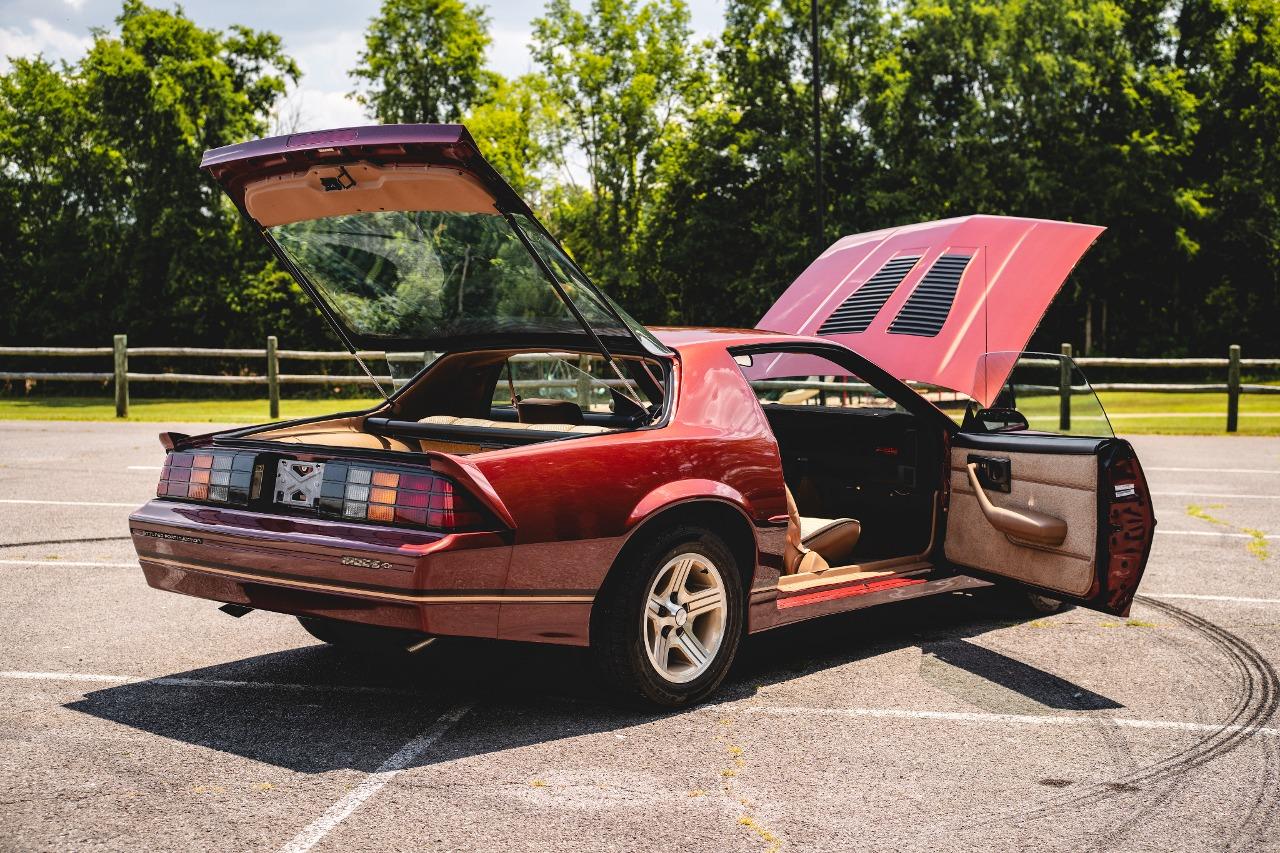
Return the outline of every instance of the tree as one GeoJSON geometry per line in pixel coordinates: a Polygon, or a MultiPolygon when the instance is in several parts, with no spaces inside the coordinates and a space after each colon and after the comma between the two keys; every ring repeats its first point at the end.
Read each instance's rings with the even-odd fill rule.
{"type": "Polygon", "coordinates": [[[496,76],[484,69],[485,53],[491,41],[483,8],[464,4],[461,0],[383,0],[379,15],[371,21],[365,37],[366,46],[350,76],[365,87],[353,95],[366,108],[370,117],[384,123],[434,123],[456,121],[474,104],[481,100],[497,82],[496,76]]]}
{"type": "Polygon", "coordinates": [[[9,339],[78,342],[100,339],[105,329],[129,332],[137,340],[244,340],[262,318],[238,315],[239,290],[247,279],[270,284],[285,302],[301,301],[297,289],[264,272],[269,266],[267,250],[197,165],[203,151],[264,134],[269,110],[299,72],[274,35],[236,26],[225,32],[200,28],[181,13],[152,8],[137,0],[126,0],[117,21],[119,36],[97,31],[87,55],[77,65],[56,67],[40,60],[19,61],[0,84],[0,202],[6,205],[3,230],[18,262],[6,264],[4,287],[23,310],[3,314],[9,339]]]}
{"type": "Polygon", "coordinates": [[[1274,355],[1280,318],[1280,7],[1272,0],[1191,0],[1181,6],[1177,60],[1202,104],[1193,151],[1187,164],[1195,192],[1185,200],[1201,214],[1187,230],[1187,240],[1195,250],[1183,303],[1192,313],[1183,329],[1215,352],[1234,342],[1261,354],[1274,355]]]}
{"type": "Polygon", "coordinates": [[[563,119],[553,130],[549,146],[564,183],[549,200],[555,224],[580,261],[606,288],[612,288],[643,314],[654,313],[653,289],[642,288],[635,262],[642,222],[665,148],[687,113],[690,94],[703,74],[704,48],[693,41],[688,11],[683,1],[638,4],[635,0],[595,0],[585,14],[574,9],[568,0],[550,0],[543,16],[534,21],[533,53],[563,119]],[[580,184],[572,160],[584,158],[585,184],[580,184]]]}
{"type": "Polygon", "coordinates": [[[1187,90],[1185,77],[1155,45],[1167,44],[1170,34],[1164,15],[1133,15],[1109,0],[1025,0],[996,4],[981,0],[920,0],[906,4],[892,51],[874,69],[865,121],[871,132],[878,166],[873,194],[885,224],[970,213],[1013,214],[1099,223],[1112,229],[1088,258],[1041,328],[1041,347],[1072,339],[1079,346],[1093,335],[1084,328],[1093,302],[1111,315],[1112,325],[1131,330],[1156,317],[1164,320],[1145,334],[1164,337],[1161,347],[1177,345],[1183,308],[1174,309],[1189,251],[1179,232],[1195,211],[1181,203],[1190,189],[1182,170],[1196,124],[1197,99],[1187,90]]]}
{"type": "Polygon", "coordinates": [[[487,159],[521,196],[532,204],[539,203],[545,183],[554,179],[551,168],[553,154],[552,140],[563,118],[542,77],[530,74],[511,80],[499,79],[482,102],[474,106],[464,119],[464,123],[487,159]]]}
{"type": "MultiPolygon", "coordinates": [[[[662,165],[662,177],[643,239],[644,275],[664,292],[665,321],[752,325],[820,250],[813,242],[815,190],[811,106],[810,3],[804,0],[737,0],[726,5],[726,24],[711,78],[662,165]]],[[[821,66],[824,85],[822,108],[827,227],[831,236],[877,227],[866,188],[872,172],[863,117],[867,71],[886,48],[886,23],[876,0],[830,0],[821,4],[821,66]]]]}

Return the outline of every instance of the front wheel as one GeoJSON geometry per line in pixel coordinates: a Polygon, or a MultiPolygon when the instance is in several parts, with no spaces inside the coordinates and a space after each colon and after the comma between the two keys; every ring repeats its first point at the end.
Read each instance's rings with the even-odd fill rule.
{"type": "Polygon", "coordinates": [[[706,529],[682,526],[665,532],[637,550],[615,569],[599,594],[592,618],[592,650],[603,677],[622,693],[668,708],[699,702],[714,691],[724,679],[737,652],[743,629],[743,588],[739,566],[723,540],[706,529]]]}

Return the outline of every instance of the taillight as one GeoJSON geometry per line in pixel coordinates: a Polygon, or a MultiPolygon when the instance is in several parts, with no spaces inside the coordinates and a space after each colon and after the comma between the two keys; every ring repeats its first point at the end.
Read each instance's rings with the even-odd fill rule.
{"type": "Polygon", "coordinates": [[[257,506],[261,499],[280,507],[324,517],[358,522],[455,530],[478,527],[485,518],[477,502],[448,479],[427,470],[334,461],[322,463],[278,460],[273,489],[263,489],[264,467],[254,452],[212,450],[197,452],[171,452],[166,459],[156,496],[244,507],[257,506]]]}
{"type": "Polygon", "coordinates": [[[436,474],[419,470],[400,470],[353,463],[327,462],[324,466],[318,507],[323,515],[358,521],[449,529],[465,529],[481,524],[482,515],[477,504],[451,481],[436,474]]]}
{"type": "Polygon", "coordinates": [[[253,453],[226,451],[176,452],[168,454],[156,492],[157,496],[190,499],[243,506],[249,503],[255,457],[253,453]]]}

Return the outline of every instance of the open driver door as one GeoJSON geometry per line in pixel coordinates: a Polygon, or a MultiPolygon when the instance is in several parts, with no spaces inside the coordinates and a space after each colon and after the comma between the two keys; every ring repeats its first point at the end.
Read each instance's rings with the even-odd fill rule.
{"type": "Polygon", "coordinates": [[[1014,581],[1042,594],[1114,615],[1127,615],[1149,556],[1156,522],[1145,477],[1131,444],[1112,435],[1106,416],[1091,389],[1069,358],[1056,355],[1002,353],[985,355],[978,369],[1006,379],[988,409],[972,404],[950,447],[949,494],[945,519],[944,553],[950,563],[977,576],[1014,581]]]}

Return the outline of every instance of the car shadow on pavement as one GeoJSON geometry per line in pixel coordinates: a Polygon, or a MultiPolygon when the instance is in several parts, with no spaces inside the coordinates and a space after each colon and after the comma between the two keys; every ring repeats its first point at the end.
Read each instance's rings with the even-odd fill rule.
{"type": "MultiPolygon", "coordinates": [[[[632,727],[673,715],[620,706],[591,678],[590,659],[584,649],[489,641],[443,640],[417,654],[375,659],[319,645],[292,649],[93,691],[67,708],[148,733],[306,773],[345,769],[372,772],[451,706],[463,703],[476,707],[419,763],[424,764],[632,727]]],[[[748,639],[716,702],[752,698],[763,687],[915,645],[957,672],[1046,709],[1117,708],[1116,703],[1030,665],[967,642],[966,638],[1033,617],[1011,613],[998,597],[980,591],[895,604],[778,629],[748,639]]],[[[957,695],[987,709],[990,699],[961,679],[957,695]]]]}
{"type": "Polygon", "coordinates": [[[914,646],[923,652],[919,673],[924,681],[981,710],[997,713],[1043,713],[1058,710],[1110,710],[1123,705],[1059,676],[967,640],[996,629],[1037,620],[1042,614],[1028,613],[1017,594],[996,587],[931,597],[825,617],[770,631],[749,639],[726,693],[733,698],[743,698],[771,684],[792,680],[799,673],[815,672],[914,646]]]}

